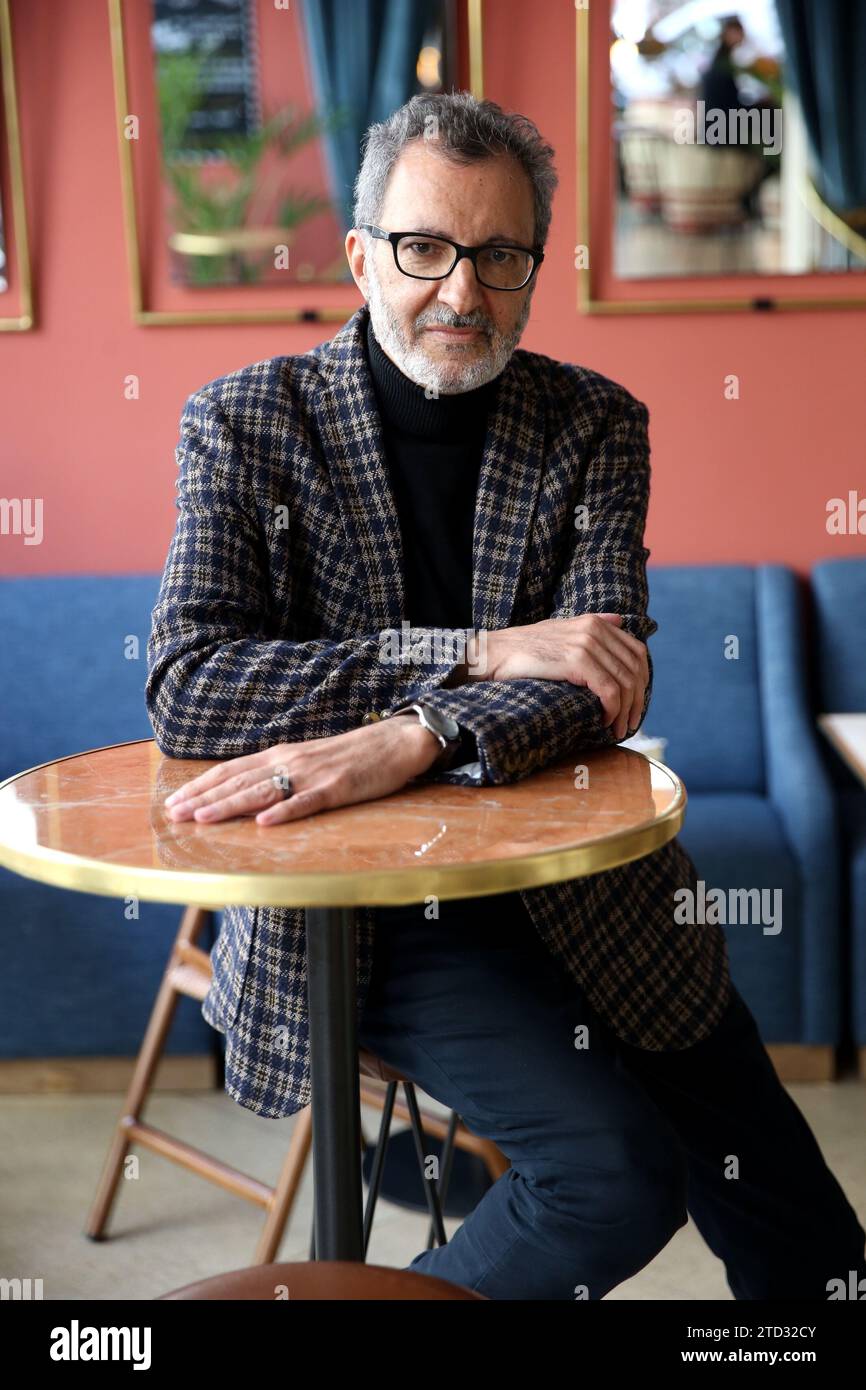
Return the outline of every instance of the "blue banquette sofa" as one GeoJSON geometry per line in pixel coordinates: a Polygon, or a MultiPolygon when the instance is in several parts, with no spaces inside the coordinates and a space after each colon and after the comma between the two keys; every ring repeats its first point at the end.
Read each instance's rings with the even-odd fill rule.
{"type": "MultiPolygon", "coordinates": [[[[667,739],[665,759],[686,782],[689,802],[681,838],[708,887],[781,890],[782,930],[770,935],[755,921],[726,926],[735,981],[757,1019],[765,1043],[831,1049],[851,1035],[866,1043],[866,834],[846,850],[839,833],[839,796],[857,791],[836,781],[815,725],[814,692],[804,618],[806,599],[794,574],[781,566],[649,566],[650,612],[660,626],[650,642],[654,665],[654,695],[642,733],[667,739]],[[854,968],[859,978],[851,996],[845,986],[854,968]],[[850,927],[852,893],[860,927],[850,927]]],[[[152,735],[143,700],[147,640],[159,575],[11,578],[0,584],[2,727],[0,777],[76,751],[152,735]]],[[[0,975],[0,1061],[27,1058],[127,1057],[136,1054],[181,915],[178,907],[142,903],[138,920],[126,920],[121,901],[49,887],[0,868],[0,917],[4,926],[4,968],[0,975]]],[[[166,1053],[210,1054],[217,1044],[195,1003],[183,1000],[166,1053]]],[[[822,654],[825,688],[835,693],[850,675],[850,654],[831,625],[822,654]]],[[[822,610],[848,601],[824,574],[816,579],[822,610]]],[[[866,708],[866,658],[863,651],[850,696],[866,708]]]]}

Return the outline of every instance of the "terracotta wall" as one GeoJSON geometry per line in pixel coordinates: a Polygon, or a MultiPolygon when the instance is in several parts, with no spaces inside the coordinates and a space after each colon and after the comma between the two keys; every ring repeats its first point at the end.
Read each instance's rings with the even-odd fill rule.
{"type": "MultiPolygon", "coordinates": [[[[43,497],[44,537],[41,546],[25,546],[21,537],[0,535],[0,566],[5,574],[160,570],[174,523],[175,446],[180,409],[191,390],[219,374],[270,355],[302,351],[333,333],[330,325],[134,328],[130,321],[106,6],[98,0],[12,0],[34,271],[38,296],[38,332],[0,335],[0,405],[2,409],[2,496],[43,497]],[[141,379],[140,400],[124,399],[124,378],[132,372],[141,379]]],[[[804,573],[820,557],[866,552],[866,536],[826,534],[826,500],[857,487],[866,494],[866,397],[862,385],[866,312],[818,311],[773,316],[739,315],[581,317],[575,309],[575,121],[573,0],[486,0],[486,94],[532,116],[557,150],[560,175],[552,238],[523,346],[591,366],[623,382],[650,406],[654,481],[647,539],[652,563],[781,561],[804,573]],[[731,372],[740,378],[740,400],[724,399],[724,378],[731,372]]]]}

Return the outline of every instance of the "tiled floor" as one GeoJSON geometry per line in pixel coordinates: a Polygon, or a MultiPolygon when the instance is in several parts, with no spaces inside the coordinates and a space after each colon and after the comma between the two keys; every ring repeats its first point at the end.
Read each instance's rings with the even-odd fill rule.
{"type": "MultiPolygon", "coordinates": [[[[120,1103],[119,1096],[43,1096],[0,1097],[0,1277],[42,1278],[45,1299],[148,1299],[192,1281],[249,1264],[263,1217],[260,1210],[142,1149],[138,1179],[124,1180],[111,1224],[112,1239],[98,1244],[81,1234],[120,1103]]],[[[294,1120],[266,1121],[239,1107],[222,1093],[157,1094],[148,1107],[149,1121],[271,1184],[282,1164],[294,1120]]],[[[866,1225],[866,1085],[852,1078],[841,1082],[789,1087],[810,1123],[828,1162],[866,1225]]],[[[608,1294],[610,1300],[731,1299],[721,1263],[710,1253],[690,1221],[646,1269],[608,1294]]],[[[380,1201],[368,1257],[372,1263],[404,1267],[426,1243],[427,1219],[380,1201]]],[[[279,1256],[283,1260],[307,1260],[311,1222],[311,1173],[309,1166],[279,1256]]],[[[364,1128],[369,1139],[377,1132],[378,1112],[364,1108],[364,1128]]],[[[450,1235],[460,1222],[447,1222],[450,1235]]]]}

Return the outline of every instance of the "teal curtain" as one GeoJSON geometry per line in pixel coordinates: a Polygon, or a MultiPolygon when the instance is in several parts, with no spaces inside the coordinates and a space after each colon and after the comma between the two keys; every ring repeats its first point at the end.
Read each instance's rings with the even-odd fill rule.
{"type": "Polygon", "coordinates": [[[816,185],[825,201],[838,212],[843,213],[866,207],[866,3],[861,0],[776,0],[791,84],[798,94],[817,167],[816,185]]]}
{"type": "Polygon", "coordinates": [[[427,27],[439,10],[438,0],[304,0],[303,9],[317,108],[323,115],[340,107],[343,114],[340,125],[325,135],[333,198],[346,232],[352,225],[352,190],[360,159],[360,141],[369,124],[386,118],[416,91],[416,60],[427,27]]]}

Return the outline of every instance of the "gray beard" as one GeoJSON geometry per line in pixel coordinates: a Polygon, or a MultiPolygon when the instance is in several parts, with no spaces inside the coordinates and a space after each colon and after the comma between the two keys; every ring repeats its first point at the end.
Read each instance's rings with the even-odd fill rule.
{"type": "MultiPolygon", "coordinates": [[[[369,287],[368,304],[374,333],[378,342],[405,375],[419,386],[436,395],[460,394],[483,386],[502,372],[516,348],[528,320],[534,284],[526,298],[519,320],[510,334],[503,334],[494,328],[488,335],[488,352],[484,360],[465,363],[439,363],[432,361],[418,344],[407,340],[396,317],[386,303],[374,266],[372,254],[368,254],[364,265],[369,287]]],[[[478,327],[487,332],[489,325],[473,315],[462,318],[444,305],[437,305],[423,312],[423,327],[437,323],[452,327],[478,327]]]]}

